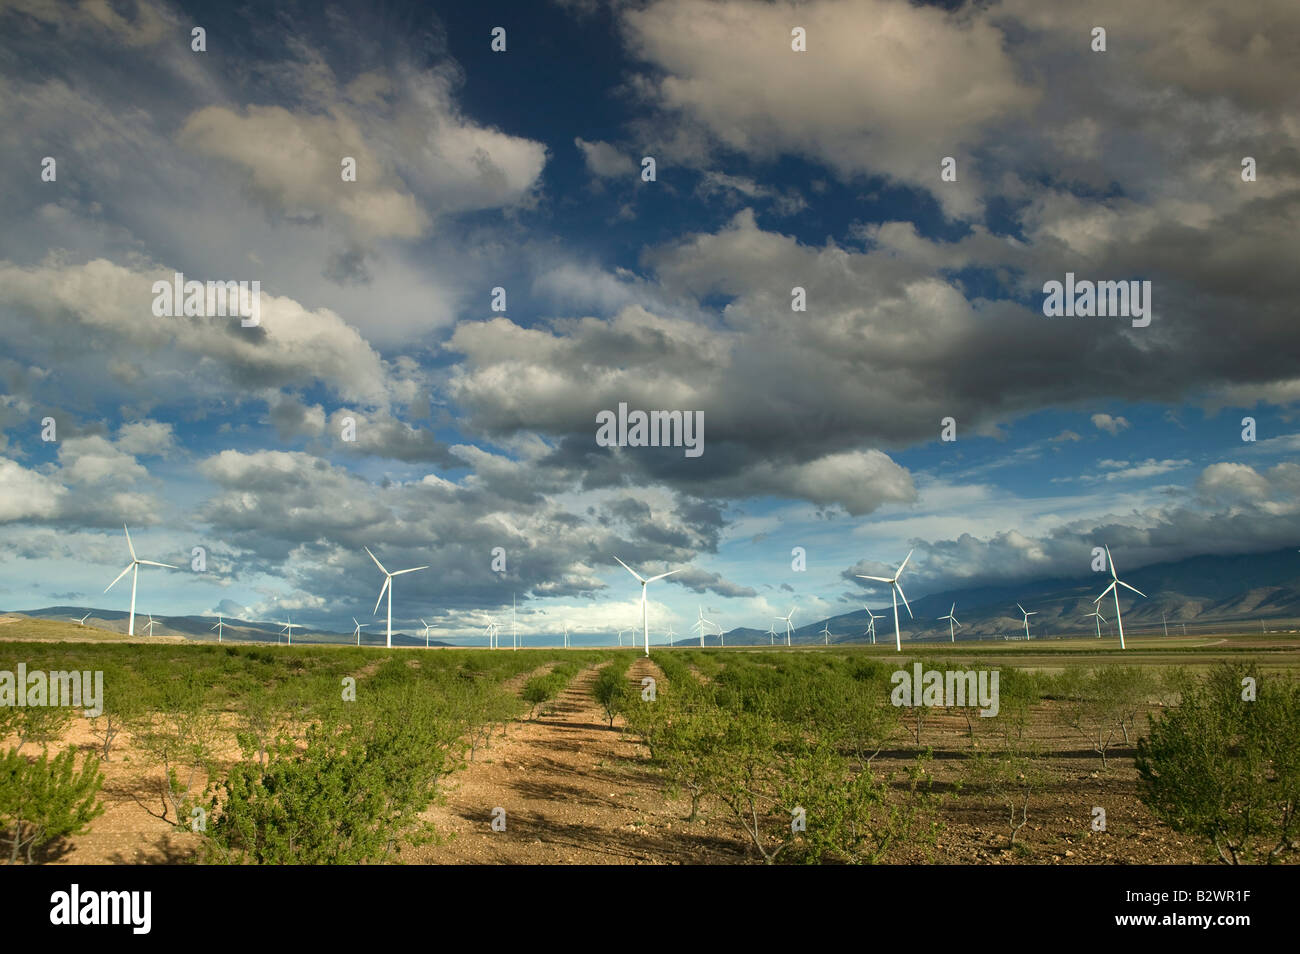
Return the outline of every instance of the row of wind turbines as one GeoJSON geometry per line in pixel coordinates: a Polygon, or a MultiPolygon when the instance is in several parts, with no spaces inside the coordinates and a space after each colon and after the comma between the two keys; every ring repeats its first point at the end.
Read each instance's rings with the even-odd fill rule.
{"type": "MultiPolygon", "coordinates": [[[[903,573],[915,550],[911,550],[891,577],[856,574],[859,578],[888,585],[890,589],[894,623],[896,650],[901,652],[901,632],[898,604],[900,598],[910,618],[915,619],[900,582],[903,573]]],[[[392,610],[393,582],[396,577],[428,569],[428,565],[389,571],[368,547],[363,547],[384,577],[372,616],[376,613],[387,595],[386,648],[392,647],[392,610]]],[[[128,574],[132,573],[132,588],[128,635],[134,635],[139,569],[143,566],[177,569],[174,565],[138,558],[128,528],[123,525],[132,562],[104,589],[109,590],[128,574]]],[[[1113,559],[1107,545],[1105,549],[1111,582],[1094,601],[1095,606],[1109,594],[1113,594],[1120,649],[1126,648],[1119,600],[1119,587],[1124,587],[1146,599],[1144,593],[1118,578],[1113,559]]],[[[641,584],[641,623],[644,653],[648,656],[650,645],[647,605],[647,589],[650,584],[681,572],[684,567],[644,578],[615,555],[615,560],[641,584]]],[[[705,617],[700,606],[697,621],[691,628],[697,631],[702,648],[707,627],[714,627],[726,646],[722,628],[705,617]]],[[[499,648],[499,624],[489,616],[485,630],[491,648],[499,648]]],[[[773,620],[785,623],[785,645],[792,645],[794,605],[790,612],[773,620]]],[[[950,623],[950,640],[955,642],[955,629],[960,627],[953,603],[948,614],[938,619],[950,623]]],[[[863,604],[870,620],[865,634],[876,642],[875,621],[885,617],[876,615],[863,604]]],[[[1026,639],[1031,639],[1029,617],[1038,614],[1016,603],[1023,616],[1026,639]]],[[[512,599],[513,648],[518,649],[520,644],[515,606],[512,599]]],[[[287,618],[281,631],[292,645],[292,629],[303,628],[287,618]]],[[[1097,619],[1097,637],[1101,637],[1100,624],[1106,620],[1098,608],[1087,617],[1097,619]]],[[[372,624],[362,624],[353,617],[355,641],[360,645],[360,630],[372,624]]],[[[570,646],[570,626],[567,619],[564,623],[564,647],[570,646]]],[[[223,617],[218,617],[218,623],[211,628],[217,631],[219,643],[224,629],[223,617]]],[[[430,640],[431,625],[421,618],[427,647],[430,640]]],[[[832,635],[827,621],[821,634],[828,646],[832,635]]],[[[147,634],[152,636],[156,620],[148,613],[147,634]]],[[[769,628],[770,642],[774,643],[777,635],[774,622],[769,628]]],[[[670,644],[675,634],[670,627],[667,635],[670,644]]],[[[627,629],[618,632],[620,646],[627,629]]],[[[84,625],[89,612],[77,623],[84,625]]]]}

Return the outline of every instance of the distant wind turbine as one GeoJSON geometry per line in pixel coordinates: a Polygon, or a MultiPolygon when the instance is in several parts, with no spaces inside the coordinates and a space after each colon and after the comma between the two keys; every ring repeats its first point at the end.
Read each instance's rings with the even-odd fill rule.
{"type": "Polygon", "coordinates": [[[390,572],[386,570],[370,550],[365,546],[366,551],[385,576],[385,580],[376,603],[375,609],[372,614],[376,613],[386,591],[388,595],[387,612],[387,629],[386,646],[391,649],[392,629],[392,581],[395,576],[413,572],[428,568],[427,565],[390,572]]]}
{"type": "Polygon", "coordinates": [[[356,641],[356,645],[359,646],[360,634],[360,629],[371,624],[361,624],[353,617],[355,627],[354,634],[356,641]]]}
{"type": "Polygon", "coordinates": [[[912,612],[899,582],[901,575],[911,556],[914,551],[910,551],[892,578],[885,578],[872,576],[856,575],[861,578],[890,584],[896,637],[896,650],[901,652],[901,636],[897,608],[897,600],[901,597],[910,617],[912,617],[912,612]]]}
{"type": "Polygon", "coordinates": [[[1118,598],[1118,587],[1122,586],[1133,591],[1143,598],[1147,598],[1145,594],[1128,584],[1118,579],[1114,565],[1108,546],[1105,546],[1109,567],[1112,577],[1112,583],[1093,601],[1098,604],[1104,596],[1113,591],[1119,639],[1122,651],[1125,647],[1122,620],[1118,598]]]}
{"type": "Polygon", "coordinates": [[[775,634],[774,623],[769,626],[769,638],[770,645],[774,644],[775,634]]]}
{"type": "Polygon", "coordinates": [[[829,646],[829,641],[831,634],[828,627],[828,621],[824,624],[824,628],[821,634],[824,636],[824,644],[829,646]]]}
{"type": "Polygon", "coordinates": [[[666,644],[670,646],[674,645],[674,640],[677,635],[670,620],[668,628],[665,634],[666,644]]]}
{"type": "Polygon", "coordinates": [[[517,616],[516,594],[512,593],[512,651],[517,651],[519,647],[519,636],[517,616]]]}
{"type": "Polygon", "coordinates": [[[947,620],[950,624],[950,642],[955,643],[955,637],[954,624],[960,627],[960,623],[955,616],[955,602],[950,606],[950,613],[946,616],[940,618],[940,621],[947,620]]]}
{"type": "Polygon", "coordinates": [[[1017,602],[1017,606],[1024,616],[1024,623],[1026,638],[1027,640],[1031,638],[1028,617],[1033,615],[1037,615],[1037,612],[1028,612],[1017,602]]]}
{"type": "Polygon", "coordinates": [[[864,603],[864,610],[868,613],[869,619],[869,625],[867,630],[863,635],[870,635],[873,646],[876,642],[875,619],[884,618],[883,615],[877,617],[864,603]]]}
{"type": "Polygon", "coordinates": [[[87,612],[84,616],[78,619],[76,618],[68,618],[73,621],[77,621],[81,626],[85,626],[85,621],[91,614],[91,612],[87,612]]]}
{"type": "Polygon", "coordinates": [[[151,636],[153,635],[153,627],[155,626],[156,622],[150,614],[148,614],[148,621],[146,625],[147,631],[146,635],[151,636]]]}
{"type": "Polygon", "coordinates": [[[778,621],[784,621],[786,624],[786,645],[791,646],[792,618],[795,608],[793,605],[791,611],[784,617],[774,617],[778,621]]]}
{"type": "Polygon", "coordinates": [[[218,642],[221,643],[222,639],[224,625],[223,618],[219,616],[217,624],[209,629],[215,629],[218,633],[218,642]]]}
{"type": "Polygon", "coordinates": [[[699,644],[702,649],[705,644],[704,639],[706,626],[712,626],[716,625],[711,621],[704,617],[702,611],[702,605],[698,608],[698,616],[697,623],[692,626],[692,629],[698,629],[699,633],[699,644]]]}
{"type": "Polygon", "coordinates": [[[563,624],[563,644],[564,648],[569,648],[570,644],[569,634],[570,624],[566,619],[563,624]]]}
{"type": "Polygon", "coordinates": [[[292,624],[291,619],[287,619],[286,622],[281,630],[281,634],[287,633],[288,639],[288,645],[292,646],[292,629],[296,627],[299,628],[303,628],[302,624],[292,624]]]}
{"type": "Polygon", "coordinates": [[[424,634],[426,638],[426,648],[429,648],[430,626],[422,617],[420,620],[423,626],[424,630],[424,634]]]}
{"type": "Polygon", "coordinates": [[[1103,615],[1097,609],[1093,613],[1087,614],[1085,618],[1096,617],[1096,638],[1101,638],[1100,623],[1106,621],[1103,615]]]}
{"type": "Polygon", "coordinates": [[[649,655],[648,623],[647,612],[647,588],[649,584],[679,572],[681,569],[669,571],[647,579],[642,577],[615,555],[615,560],[641,583],[641,601],[644,647],[645,656],[649,655]]]}
{"type": "Polygon", "coordinates": [[[105,593],[125,576],[127,572],[132,572],[133,576],[130,613],[128,631],[128,635],[134,635],[134,621],[139,567],[143,565],[171,568],[178,568],[173,565],[138,559],[129,534],[129,529],[124,525],[128,546],[132,559],[131,563],[105,589],[105,593]]]}

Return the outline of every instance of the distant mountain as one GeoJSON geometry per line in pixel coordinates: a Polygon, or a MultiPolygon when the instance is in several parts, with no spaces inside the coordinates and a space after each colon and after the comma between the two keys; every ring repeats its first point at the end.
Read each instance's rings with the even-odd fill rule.
{"type": "MultiPolygon", "coordinates": [[[[1163,613],[1171,634],[1180,633],[1185,623],[1190,634],[1211,625],[1233,624],[1252,625],[1300,621],[1300,554],[1293,547],[1268,553],[1234,556],[1200,556],[1129,571],[1120,566],[1122,579],[1147,595],[1146,599],[1122,589],[1120,600],[1126,634],[1164,632],[1163,613]]],[[[1086,617],[1098,604],[1107,622],[1102,625],[1103,636],[1114,633],[1114,603],[1109,593],[1101,605],[1093,602],[1110,581],[1108,571],[1070,579],[1050,579],[1015,585],[994,585],[937,592],[911,601],[913,619],[899,603],[900,625],[904,641],[948,641],[948,624],[938,621],[956,603],[956,617],[961,623],[957,640],[1024,634],[1024,621],[1015,603],[1036,614],[1029,619],[1033,637],[1077,637],[1096,632],[1094,619],[1086,617]]],[[[831,642],[864,642],[868,616],[862,609],[796,627],[791,641],[800,644],[821,644],[824,625],[831,631],[831,642]]],[[[877,642],[893,641],[893,615],[888,593],[869,604],[877,615],[877,642]]],[[[768,632],[741,627],[725,634],[727,645],[767,645],[768,632]]],[[[778,634],[776,644],[784,644],[784,634],[778,634]]]]}
{"type": "MultiPolygon", "coordinates": [[[[64,605],[31,610],[8,611],[13,615],[75,622],[89,612],[85,625],[122,633],[127,633],[129,612],[64,605]]],[[[222,632],[222,643],[284,642],[283,622],[249,621],[225,617],[222,632]]],[[[158,635],[177,635],[197,641],[216,641],[216,617],[198,616],[155,617],[154,633],[158,635]]],[[[300,629],[295,623],[293,641],[305,644],[355,644],[353,633],[337,633],[314,629],[300,629]]],[[[394,631],[393,646],[425,646],[424,637],[394,631]]],[[[384,635],[362,630],[361,645],[371,646],[384,643],[384,635]]],[[[148,614],[136,613],[136,636],[147,634],[148,614]]],[[[427,645],[444,647],[453,644],[431,639],[427,645]]]]}

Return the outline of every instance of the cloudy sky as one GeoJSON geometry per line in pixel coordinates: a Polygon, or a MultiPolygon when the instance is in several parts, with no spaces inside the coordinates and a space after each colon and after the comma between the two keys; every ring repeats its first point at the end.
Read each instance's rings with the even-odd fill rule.
{"type": "Polygon", "coordinates": [[[129,588],[101,592],[128,559],[122,524],[130,524],[140,556],[183,566],[141,574],[141,611],[293,618],[340,630],[370,616],[381,580],[363,545],[391,567],[432,565],[397,582],[395,619],[436,618],[441,635],[468,634],[517,596],[525,630],[605,633],[634,623],[640,591],[613,555],[649,572],[690,568],[651,589],[651,631],[687,627],[701,604],[721,625],[762,627],[796,603],[796,623],[889,601],[853,575],[885,572],[915,546],[907,594],[1088,572],[1092,547],[1108,543],[1125,569],[1196,554],[1268,551],[1300,539],[1300,325],[1300,83],[1300,6],[1291,0],[1003,2],[594,0],[467,4],[235,5],[144,0],[0,0],[0,606],[15,610],[67,602],[125,610],[129,588]],[[705,451],[597,445],[595,415],[618,406],[703,412],[705,451]],[[1043,284],[1077,278],[1151,281],[1152,320],[1044,317],[1043,284]],[[154,281],[260,281],[261,322],[152,314],[154,281]]]}

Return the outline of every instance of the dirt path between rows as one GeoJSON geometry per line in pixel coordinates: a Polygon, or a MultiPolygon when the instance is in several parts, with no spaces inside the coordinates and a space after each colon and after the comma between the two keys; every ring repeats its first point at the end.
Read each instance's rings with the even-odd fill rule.
{"type": "MultiPolygon", "coordinates": [[[[495,736],[490,747],[447,782],[446,801],[425,813],[443,837],[441,844],[408,849],[401,856],[406,863],[593,864],[688,863],[734,860],[735,843],[710,837],[706,827],[685,824],[682,804],[668,802],[661,780],[646,767],[644,749],[623,731],[620,717],[611,729],[591,692],[599,669],[593,667],[580,672],[543,717],[512,724],[505,738],[495,736]],[[493,831],[492,818],[494,809],[505,809],[505,831],[493,831]]],[[[630,666],[627,677],[638,686],[645,675],[662,681],[662,672],[649,660],[641,657],[630,666]]]]}

